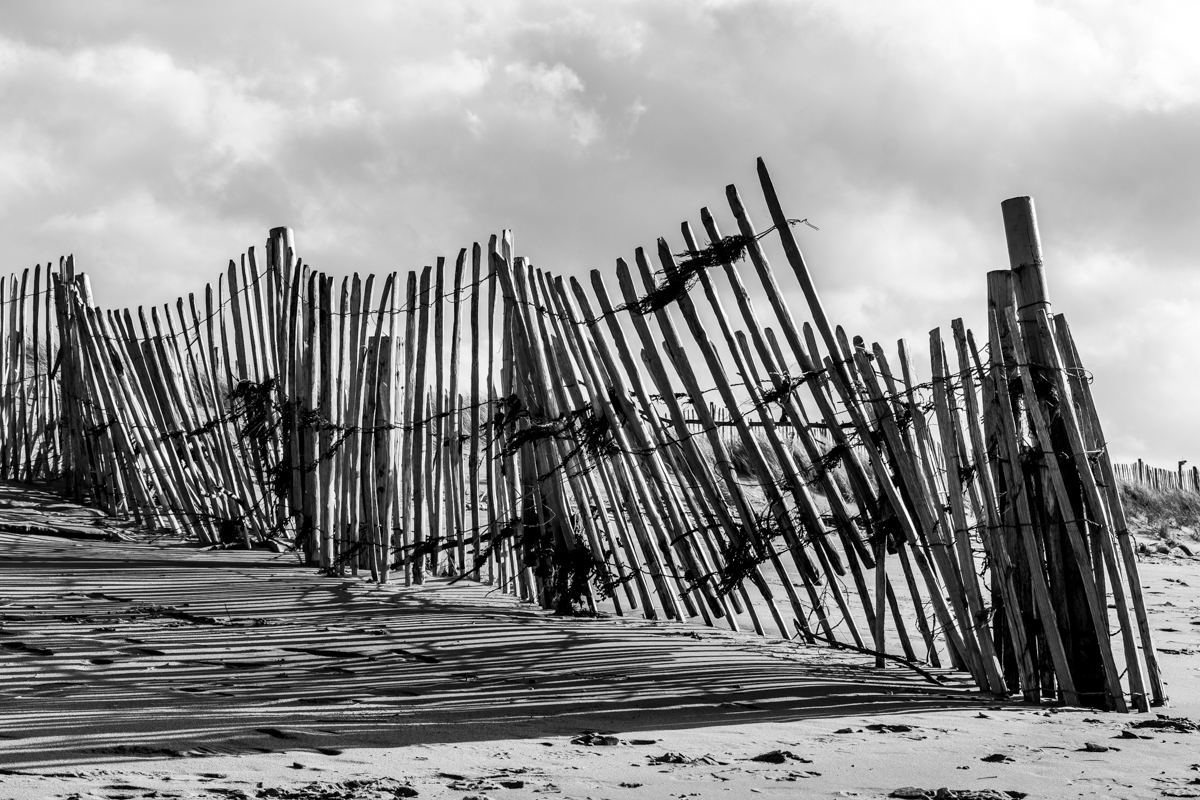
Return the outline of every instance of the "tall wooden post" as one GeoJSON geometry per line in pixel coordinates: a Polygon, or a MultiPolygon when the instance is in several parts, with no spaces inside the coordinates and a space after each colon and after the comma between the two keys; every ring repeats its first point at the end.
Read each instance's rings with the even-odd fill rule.
{"type": "MultiPolygon", "coordinates": [[[[1029,483],[1028,490],[1043,501],[1038,504],[1049,512],[1042,520],[1033,520],[1044,540],[1047,560],[1058,561],[1048,564],[1052,591],[1064,605],[1058,618],[1076,690],[1085,704],[1105,707],[1112,701],[1106,697],[1106,684],[1098,636],[1109,636],[1107,629],[1098,629],[1089,610],[1080,563],[1073,556],[1065,527],[1085,513],[1079,477],[1071,460],[1070,447],[1059,420],[1050,426],[1054,453],[1043,452],[1041,465],[1032,464],[1026,473],[1029,483]],[[1066,482],[1072,508],[1064,508],[1057,502],[1046,464],[1046,459],[1056,459],[1066,482]]],[[[1027,398],[1034,398],[1048,419],[1056,420],[1054,409],[1059,401],[1051,371],[1052,363],[1038,326],[1040,312],[1051,313],[1041,244],[1033,198],[1016,196],[1001,203],[1020,333],[1030,361],[1029,370],[1034,386],[1027,388],[1027,398]]]]}

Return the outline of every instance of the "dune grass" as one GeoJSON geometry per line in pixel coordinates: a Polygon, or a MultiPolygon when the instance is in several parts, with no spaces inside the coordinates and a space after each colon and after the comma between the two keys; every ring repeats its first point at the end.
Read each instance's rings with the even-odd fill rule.
{"type": "Polygon", "coordinates": [[[1162,539],[1185,538],[1196,539],[1200,530],[1200,493],[1175,489],[1157,489],[1140,484],[1121,480],[1119,487],[1130,525],[1135,531],[1153,533],[1162,539]]]}

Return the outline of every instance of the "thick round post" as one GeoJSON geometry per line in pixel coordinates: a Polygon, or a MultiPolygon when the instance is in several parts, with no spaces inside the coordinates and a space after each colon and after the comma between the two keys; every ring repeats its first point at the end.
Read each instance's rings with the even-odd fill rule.
{"type": "MultiPolygon", "coordinates": [[[[1030,196],[1008,198],[1001,205],[1010,265],[1018,282],[1025,284],[1017,289],[1018,294],[1026,294],[1030,303],[1049,303],[1040,239],[1034,202],[1030,196]]],[[[1031,316],[1037,316],[1035,310],[1031,316]]]]}

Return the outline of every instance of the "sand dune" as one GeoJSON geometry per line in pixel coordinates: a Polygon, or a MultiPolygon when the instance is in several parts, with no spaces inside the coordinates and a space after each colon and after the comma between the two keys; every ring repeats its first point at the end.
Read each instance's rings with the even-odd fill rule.
{"type": "MultiPolygon", "coordinates": [[[[0,497],[0,768],[0,797],[398,797],[495,797],[838,796],[882,797],[902,787],[988,789],[1041,796],[1200,797],[1200,734],[1158,729],[1124,730],[1147,717],[1038,709],[977,695],[963,677],[945,673],[940,687],[899,666],[877,671],[865,657],[690,625],[636,619],[559,619],[476,584],[438,582],[411,588],[320,576],[288,554],[202,550],[124,527],[118,529],[50,495],[7,487],[0,497]]],[[[1200,619],[1194,566],[1145,564],[1146,582],[1173,701],[1167,714],[1200,718],[1200,619]]]]}

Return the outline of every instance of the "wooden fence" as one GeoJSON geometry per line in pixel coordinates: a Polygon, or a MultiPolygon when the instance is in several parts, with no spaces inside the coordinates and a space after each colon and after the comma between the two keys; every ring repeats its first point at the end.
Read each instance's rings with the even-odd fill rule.
{"type": "Polygon", "coordinates": [[[24,270],[20,275],[0,276],[0,381],[4,390],[0,397],[0,478],[25,481],[51,478],[61,470],[61,451],[57,427],[60,415],[59,383],[57,374],[59,363],[52,355],[60,352],[51,296],[51,270],[48,266],[24,270]]]}
{"type": "Polygon", "coordinates": [[[1114,464],[1114,472],[1119,479],[1128,483],[1143,486],[1159,491],[1173,490],[1200,493],[1200,468],[1193,466],[1185,470],[1183,461],[1174,470],[1152,467],[1139,460],[1135,463],[1127,464],[1114,464]]]}
{"type": "Polygon", "coordinates": [[[707,245],[684,222],[681,248],[664,241],[584,283],[536,268],[516,254],[508,233],[418,271],[335,280],[301,262],[289,229],[272,230],[261,263],[252,249],[201,294],[147,310],[101,311],[71,260],[5,296],[4,474],[26,480],[60,475],[67,493],[105,510],[206,542],[286,542],[327,572],[422,584],[430,575],[482,580],[551,608],[690,620],[866,652],[876,658],[968,670],[982,691],[1122,710],[1165,701],[1133,551],[1091,393],[1065,319],[1050,312],[1031,201],[1020,197],[1003,204],[1012,268],[988,273],[989,328],[982,346],[960,321],[930,333],[929,380],[903,340],[891,351],[848,334],[829,321],[762,161],[758,173],[772,225],[756,229],[735,186],[726,190],[736,234],[723,235],[708,208],[700,212],[707,245]],[[787,296],[802,297],[812,322],[797,321],[787,296]],[[790,274],[775,272],[767,250],[780,246],[790,274]],[[753,277],[767,303],[752,302],[746,280],[753,277]]]}

